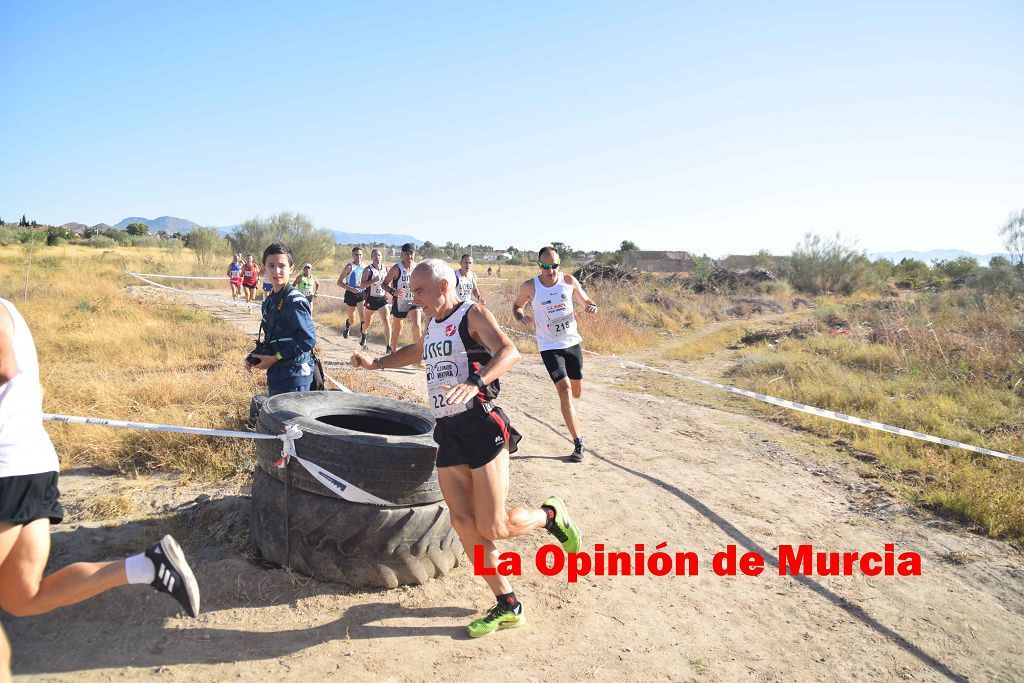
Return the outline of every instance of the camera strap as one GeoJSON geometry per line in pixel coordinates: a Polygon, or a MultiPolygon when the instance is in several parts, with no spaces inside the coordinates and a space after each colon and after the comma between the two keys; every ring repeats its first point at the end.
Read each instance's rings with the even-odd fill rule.
{"type": "Polygon", "coordinates": [[[280,298],[275,307],[276,310],[273,317],[269,331],[265,331],[264,320],[261,316],[260,328],[258,333],[257,340],[260,344],[268,343],[272,338],[285,303],[293,287],[289,282],[280,292],[280,298]]]}

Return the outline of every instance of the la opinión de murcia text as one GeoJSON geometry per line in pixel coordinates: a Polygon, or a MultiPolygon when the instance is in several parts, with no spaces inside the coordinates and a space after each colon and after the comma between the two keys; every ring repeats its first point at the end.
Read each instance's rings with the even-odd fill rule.
{"type": "MultiPolygon", "coordinates": [[[[753,551],[740,552],[732,543],[713,555],[710,564],[711,571],[718,576],[760,576],[770,564],[781,575],[824,576],[921,576],[921,556],[913,551],[896,552],[895,544],[884,544],[884,551],[859,551],[831,552],[815,551],[812,545],[782,545],[778,547],[778,558],[767,562],[760,553],[753,551]]],[[[694,551],[668,551],[666,543],[659,543],[650,553],[644,544],[636,544],[632,552],[606,550],[603,544],[595,544],[593,552],[566,553],[559,545],[547,544],[538,549],[533,565],[543,576],[554,577],[563,573],[570,584],[585,576],[697,576],[700,572],[700,559],[694,551]]],[[[522,574],[522,560],[517,552],[500,552],[496,566],[487,567],[483,546],[473,546],[473,570],[476,575],[518,576],[522,574]]]]}

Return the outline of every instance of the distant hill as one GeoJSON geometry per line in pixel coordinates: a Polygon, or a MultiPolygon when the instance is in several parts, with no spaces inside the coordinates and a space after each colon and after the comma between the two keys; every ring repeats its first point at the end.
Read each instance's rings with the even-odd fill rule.
{"type": "Polygon", "coordinates": [[[1001,253],[978,254],[956,249],[946,250],[914,251],[879,252],[868,255],[872,259],[886,258],[898,264],[904,258],[919,260],[929,264],[939,260],[949,260],[964,256],[974,257],[980,265],[986,265],[993,256],[1003,256],[1009,259],[1011,255],[1005,252],[1001,253]]]}
{"type": "Polygon", "coordinates": [[[71,230],[80,230],[85,229],[89,227],[81,223],[74,222],[70,222],[64,224],[60,227],[71,230]]]}
{"type": "Polygon", "coordinates": [[[96,231],[113,229],[113,227],[108,224],[104,223],[100,223],[92,226],[90,229],[96,231]]]}
{"type": "Polygon", "coordinates": [[[130,224],[135,223],[141,223],[145,224],[149,227],[151,234],[165,230],[170,233],[180,232],[185,233],[201,225],[188,220],[169,216],[162,216],[154,219],[149,219],[138,217],[132,217],[126,218],[119,222],[114,226],[116,229],[123,230],[130,224]]]}

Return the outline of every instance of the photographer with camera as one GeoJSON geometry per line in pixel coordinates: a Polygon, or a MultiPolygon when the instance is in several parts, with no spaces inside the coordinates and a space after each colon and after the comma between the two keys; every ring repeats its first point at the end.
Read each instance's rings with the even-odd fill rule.
{"type": "Polygon", "coordinates": [[[263,251],[263,271],[273,288],[262,304],[261,334],[255,349],[244,361],[249,370],[267,370],[268,395],[309,390],[313,379],[314,364],[312,350],[317,341],[311,314],[310,304],[306,297],[292,286],[293,253],[285,244],[273,243],[263,251]]]}

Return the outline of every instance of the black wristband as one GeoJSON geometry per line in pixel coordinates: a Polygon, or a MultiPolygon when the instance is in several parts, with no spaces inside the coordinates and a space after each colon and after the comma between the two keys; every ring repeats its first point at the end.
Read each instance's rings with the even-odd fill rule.
{"type": "Polygon", "coordinates": [[[479,374],[475,373],[470,373],[465,383],[474,384],[480,389],[483,389],[486,385],[483,379],[479,374]]]}

